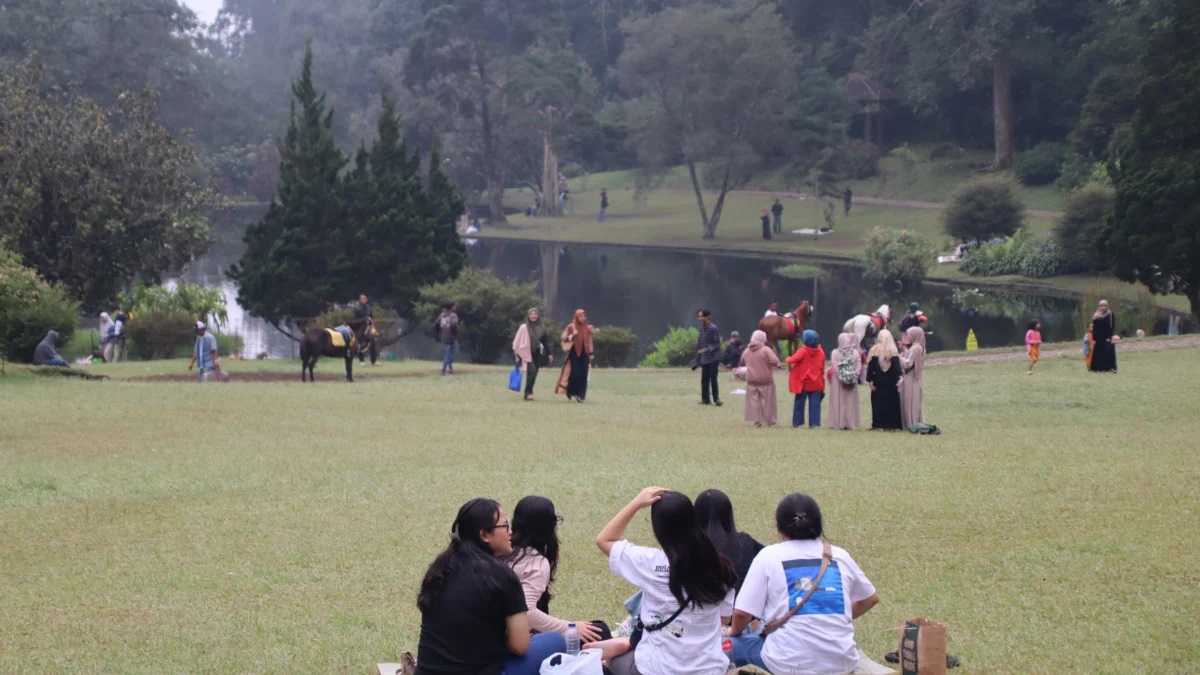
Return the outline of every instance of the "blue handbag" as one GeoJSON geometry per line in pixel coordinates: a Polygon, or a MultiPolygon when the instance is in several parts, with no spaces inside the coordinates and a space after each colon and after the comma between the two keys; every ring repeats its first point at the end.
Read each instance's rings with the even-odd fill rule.
{"type": "Polygon", "coordinates": [[[510,374],[508,387],[511,391],[520,392],[522,385],[522,373],[519,365],[516,365],[510,374]]]}

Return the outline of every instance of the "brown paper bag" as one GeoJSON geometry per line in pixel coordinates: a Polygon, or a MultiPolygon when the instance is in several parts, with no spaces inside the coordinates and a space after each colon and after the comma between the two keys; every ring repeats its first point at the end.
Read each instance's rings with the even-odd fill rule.
{"type": "Polygon", "coordinates": [[[914,618],[906,621],[900,630],[899,653],[901,675],[947,675],[947,648],[946,625],[923,618],[914,618]]]}

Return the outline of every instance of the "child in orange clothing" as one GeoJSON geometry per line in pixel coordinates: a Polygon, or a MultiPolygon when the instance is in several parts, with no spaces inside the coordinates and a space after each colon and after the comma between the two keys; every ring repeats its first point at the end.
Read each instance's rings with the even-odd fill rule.
{"type": "Polygon", "coordinates": [[[807,400],[809,410],[809,428],[816,428],[820,426],[820,410],[825,388],[824,370],[827,356],[819,343],[819,337],[816,331],[809,329],[802,333],[803,347],[785,361],[792,366],[789,376],[789,391],[795,394],[792,425],[794,429],[804,425],[804,408],[807,400]]]}
{"type": "Polygon", "coordinates": [[[1035,320],[1030,322],[1025,338],[1028,353],[1030,360],[1030,364],[1026,375],[1031,375],[1034,367],[1039,358],[1040,352],[1040,345],[1042,342],[1042,337],[1040,331],[1040,321],[1035,320]]]}

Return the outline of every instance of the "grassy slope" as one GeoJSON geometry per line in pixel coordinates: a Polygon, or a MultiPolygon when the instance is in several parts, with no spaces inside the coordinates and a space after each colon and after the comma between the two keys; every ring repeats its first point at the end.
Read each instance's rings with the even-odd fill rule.
{"type": "MultiPolygon", "coordinates": [[[[1200,364],[1190,352],[1125,353],[1117,377],[1088,376],[1076,359],[1049,358],[1028,378],[1021,363],[940,366],[927,371],[927,416],[946,431],[940,438],[746,427],[737,396],[722,410],[694,405],[696,378],[689,372],[599,371],[586,406],[551,398],[543,382],[541,402],[527,405],[504,390],[504,373],[448,378],[363,379],[359,384],[193,384],[59,381],[11,374],[0,381],[0,671],[195,672],[360,672],[415,645],[419,626],[414,600],[418,582],[462,500],[484,493],[511,507],[524,493],[548,494],[564,515],[564,557],[552,607],[559,616],[617,619],[630,587],[612,576],[590,542],[606,520],[641,486],[654,482],[690,493],[717,486],[734,496],[740,527],[769,542],[774,501],[790,490],[806,490],[822,501],[829,538],[850,550],[879,589],[884,603],[858,622],[859,643],[877,659],[893,645],[895,624],[909,615],[931,616],[949,624],[951,650],[965,660],[964,672],[1183,672],[1200,661],[1197,492],[1194,383],[1200,364]]],[[[115,375],[181,371],[183,362],[117,366],[115,375]]],[[[639,516],[629,536],[650,543],[648,522],[639,516]]],[[[296,364],[242,363],[231,369],[286,368],[296,364]]],[[[434,365],[408,363],[403,369],[433,371],[434,365]]]]}

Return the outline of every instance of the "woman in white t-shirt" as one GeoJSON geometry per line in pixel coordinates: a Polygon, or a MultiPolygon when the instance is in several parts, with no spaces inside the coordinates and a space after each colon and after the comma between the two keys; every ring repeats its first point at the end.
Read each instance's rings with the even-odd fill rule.
{"type": "Polygon", "coordinates": [[[858,660],[853,621],[876,605],[880,600],[873,585],[846,550],[831,546],[832,558],[811,597],[778,629],[766,636],[742,636],[744,629],[756,617],[766,625],[784,617],[805,598],[817,579],[824,551],[822,519],[818,504],[808,495],[794,493],[781,500],[776,511],[776,527],[784,541],[764,548],[755,558],[743,582],[727,634],[733,636],[733,658],[736,666],[755,665],[777,675],[843,675],[854,671],[858,660]]]}
{"type": "Polygon", "coordinates": [[[597,539],[598,546],[609,558],[609,569],[643,591],[639,617],[645,629],[635,649],[611,660],[609,666],[615,675],[724,675],[730,664],[721,647],[721,629],[732,612],[736,574],[729,560],[719,553],[710,539],[699,526],[694,506],[688,496],[656,487],[649,487],[643,490],[604,527],[597,539]],[[652,528],[661,549],[637,546],[624,539],[625,531],[637,512],[650,506],[652,528]]]}

